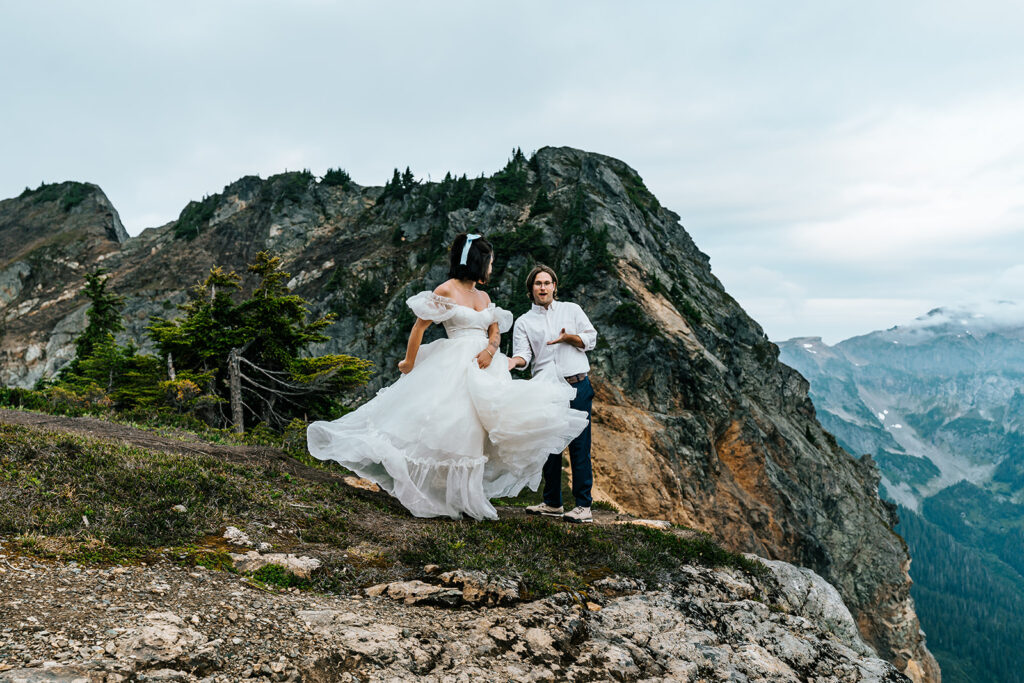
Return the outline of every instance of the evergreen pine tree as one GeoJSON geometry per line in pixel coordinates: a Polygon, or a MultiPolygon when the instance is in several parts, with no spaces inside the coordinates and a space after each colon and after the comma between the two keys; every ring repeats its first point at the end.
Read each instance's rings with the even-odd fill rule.
{"type": "Polygon", "coordinates": [[[86,328],[75,340],[75,358],[61,370],[58,376],[58,382],[75,373],[81,361],[89,357],[97,346],[106,342],[107,337],[124,330],[120,310],[124,303],[124,298],[106,290],[109,277],[104,277],[108,271],[102,268],[97,269],[84,275],[86,282],[83,292],[91,304],[86,314],[88,322],[86,328]]]}
{"type": "Polygon", "coordinates": [[[554,206],[546,192],[545,192],[543,188],[539,189],[535,200],[531,208],[530,217],[549,212],[553,210],[554,206]]]}
{"type": "Polygon", "coordinates": [[[159,382],[164,378],[159,360],[152,356],[138,354],[136,345],[129,343],[124,347],[117,345],[114,334],[124,329],[121,313],[124,297],[107,292],[106,270],[99,269],[85,275],[87,283],[83,291],[92,303],[87,312],[89,322],[85,330],[76,340],[76,357],[60,373],[55,384],[74,393],[85,396],[103,396],[106,404],[121,409],[156,403],[159,399],[159,382]]]}
{"type": "Polygon", "coordinates": [[[113,334],[124,330],[120,309],[124,304],[124,297],[106,291],[109,278],[104,276],[108,271],[100,267],[91,273],[85,273],[86,284],[83,293],[90,299],[91,305],[87,312],[88,323],[86,328],[76,340],[76,357],[86,358],[92,351],[94,346],[105,338],[108,333],[113,334]]]}
{"type": "Polygon", "coordinates": [[[174,320],[157,319],[148,329],[162,355],[172,354],[176,367],[197,377],[207,376],[206,389],[226,402],[230,397],[228,358],[233,349],[239,349],[243,379],[242,398],[249,424],[260,420],[278,428],[294,417],[336,417],[341,411],[339,396],[343,390],[365,383],[370,377],[371,362],[339,354],[311,358],[302,355],[310,344],[328,341],[322,330],[334,322],[333,313],[309,321],[305,299],[291,293],[286,285],[291,275],[281,269],[281,258],[262,251],[247,270],[260,278],[252,296],[238,303],[233,300],[240,287],[240,276],[215,267],[204,282],[192,289],[193,300],[180,307],[185,316],[174,320]]]}
{"type": "Polygon", "coordinates": [[[401,186],[404,191],[407,192],[413,188],[416,184],[415,178],[410,169],[408,165],[401,177],[401,186]]]}

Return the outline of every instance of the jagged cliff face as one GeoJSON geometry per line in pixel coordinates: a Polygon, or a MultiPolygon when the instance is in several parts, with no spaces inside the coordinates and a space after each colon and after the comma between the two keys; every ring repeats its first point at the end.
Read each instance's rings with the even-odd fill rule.
{"type": "MultiPolygon", "coordinates": [[[[591,358],[597,397],[594,409],[594,456],[598,494],[632,514],[661,517],[709,531],[733,548],[810,567],[837,586],[868,643],[913,679],[939,681],[938,669],[925,647],[910,598],[907,547],[891,529],[892,513],[877,497],[878,475],[872,461],[850,458],[817,423],[804,378],[778,361],[778,350],[726,292],[674,214],[660,206],[633,170],[618,160],[565,148],[546,148],[488,180],[382,188],[323,184],[301,174],[242,179],[187,212],[178,223],[150,230],[122,244],[109,240],[103,264],[114,272],[113,289],[128,298],[129,335],[141,342],[148,315],[167,315],[214,263],[241,271],[258,250],[272,249],[284,257],[295,291],[313,302],[317,312],[339,313],[330,341],[317,351],[340,351],[373,359],[380,372],[365,394],[393,380],[412,318],[403,301],[414,292],[433,287],[446,277],[446,246],[459,231],[483,232],[498,250],[490,291],[493,301],[518,313],[528,308],[522,280],[535,261],[549,262],[561,275],[561,298],[580,302],[601,334],[591,358]],[[199,235],[188,242],[176,232],[199,235]]],[[[25,386],[66,359],[71,339],[59,331],[84,327],[83,302],[70,297],[94,260],[82,259],[62,272],[36,304],[26,306],[31,274],[21,278],[22,290],[3,305],[7,328],[0,346],[0,380],[25,386]],[[33,356],[24,350],[33,344],[42,351],[33,356]],[[41,305],[65,295],[46,310],[41,305]]],[[[3,278],[16,266],[5,250],[0,269],[3,278]]],[[[4,213],[18,208],[23,199],[4,202],[4,213]]]]}
{"type": "Polygon", "coordinates": [[[67,182],[25,191],[20,197],[0,202],[0,382],[27,385],[70,360],[74,350],[73,338],[84,329],[86,304],[76,297],[84,284],[82,272],[106,264],[107,259],[119,256],[121,245],[129,239],[116,211],[98,186],[86,183],[67,182]]]}

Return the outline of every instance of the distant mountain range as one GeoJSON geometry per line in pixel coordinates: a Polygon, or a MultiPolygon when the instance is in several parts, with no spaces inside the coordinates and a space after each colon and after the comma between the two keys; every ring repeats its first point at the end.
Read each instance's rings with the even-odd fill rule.
{"type": "Polygon", "coordinates": [[[1005,611],[1009,603],[1024,607],[1024,306],[1006,301],[977,306],[935,309],[907,324],[855,337],[829,347],[816,337],[795,338],[779,344],[781,361],[800,371],[810,383],[810,393],[820,422],[851,455],[871,454],[882,472],[880,495],[900,505],[900,531],[910,545],[913,559],[914,597],[932,649],[941,663],[945,681],[976,680],[1020,681],[1024,676],[1007,654],[1024,633],[1020,610],[1005,611]]]}

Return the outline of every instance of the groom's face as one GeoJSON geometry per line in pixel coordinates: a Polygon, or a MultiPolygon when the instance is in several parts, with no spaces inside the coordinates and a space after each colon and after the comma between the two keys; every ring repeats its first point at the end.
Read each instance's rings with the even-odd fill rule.
{"type": "Polygon", "coordinates": [[[553,301],[556,290],[556,287],[551,275],[545,272],[539,272],[535,278],[533,283],[532,292],[534,303],[541,306],[547,306],[553,301]]]}

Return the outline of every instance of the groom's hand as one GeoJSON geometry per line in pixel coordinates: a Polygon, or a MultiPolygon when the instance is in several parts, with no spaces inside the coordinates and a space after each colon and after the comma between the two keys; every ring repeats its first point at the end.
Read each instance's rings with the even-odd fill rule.
{"type": "Polygon", "coordinates": [[[555,339],[547,342],[547,345],[551,345],[561,343],[566,343],[577,348],[583,348],[584,345],[582,340],[578,335],[566,333],[565,328],[562,328],[560,335],[555,339]]]}

